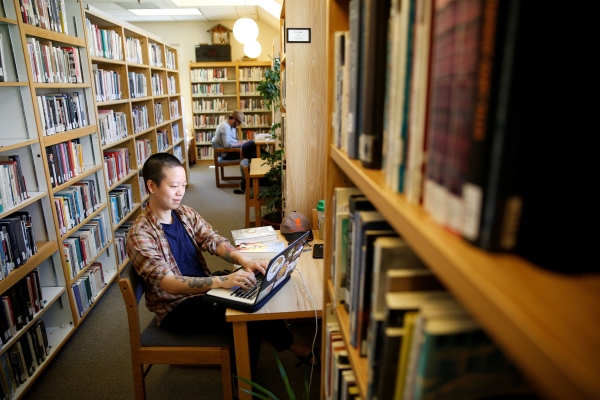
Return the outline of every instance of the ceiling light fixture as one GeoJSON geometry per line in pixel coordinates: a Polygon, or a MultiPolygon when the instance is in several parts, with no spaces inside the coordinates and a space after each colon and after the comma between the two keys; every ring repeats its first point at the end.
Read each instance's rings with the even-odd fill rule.
{"type": "Polygon", "coordinates": [[[262,50],[262,48],[261,44],[257,41],[252,41],[254,42],[246,43],[244,46],[244,53],[247,57],[252,58],[257,58],[260,54],[262,50]]]}
{"type": "Polygon", "coordinates": [[[244,44],[250,43],[256,41],[259,31],[258,26],[254,20],[247,18],[245,14],[246,10],[245,5],[245,0],[244,1],[244,18],[241,18],[236,21],[233,27],[233,33],[236,40],[241,43],[244,44]]]}
{"type": "Polygon", "coordinates": [[[197,8],[178,8],[176,9],[129,9],[127,10],[136,15],[145,16],[162,16],[166,15],[175,16],[198,15],[203,15],[197,8]]]}

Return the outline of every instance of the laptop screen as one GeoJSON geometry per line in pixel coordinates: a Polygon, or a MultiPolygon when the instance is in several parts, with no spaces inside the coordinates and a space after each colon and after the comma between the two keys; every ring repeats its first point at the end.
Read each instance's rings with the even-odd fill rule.
{"type": "Polygon", "coordinates": [[[305,233],[270,262],[265,275],[261,290],[257,297],[257,304],[275,288],[285,281],[295,268],[305,245],[307,236],[308,233],[305,233]]]}

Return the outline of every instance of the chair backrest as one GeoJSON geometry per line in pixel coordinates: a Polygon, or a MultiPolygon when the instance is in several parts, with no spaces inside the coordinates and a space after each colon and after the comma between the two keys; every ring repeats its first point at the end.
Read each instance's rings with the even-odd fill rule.
{"type": "Polygon", "coordinates": [[[121,277],[119,281],[119,285],[126,307],[127,312],[131,346],[132,353],[133,352],[141,348],[140,327],[139,322],[138,305],[144,292],[143,284],[143,280],[137,273],[130,261],[126,266],[121,273],[121,277]]]}

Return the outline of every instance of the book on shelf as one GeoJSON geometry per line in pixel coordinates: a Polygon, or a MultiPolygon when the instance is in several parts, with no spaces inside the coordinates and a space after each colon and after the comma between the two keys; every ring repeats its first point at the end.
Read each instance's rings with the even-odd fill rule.
{"type": "Polygon", "coordinates": [[[373,169],[380,169],[382,160],[383,124],[384,113],[386,77],[386,64],[388,28],[388,22],[390,14],[390,0],[363,0],[364,8],[361,15],[363,26],[361,47],[365,50],[361,56],[362,74],[361,83],[363,87],[359,102],[362,109],[362,118],[358,127],[359,131],[358,154],[363,167],[373,169]]]}
{"type": "Polygon", "coordinates": [[[351,0],[349,4],[349,36],[350,40],[349,49],[349,94],[348,115],[342,118],[348,117],[346,141],[342,143],[342,150],[346,152],[350,158],[358,158],[358,140],[362,123],[362,102],[358,100],[362,98],[362,93],[363,89],[362,80],[364,68],[363,64],[364,60],[364,49],[362,46],[362,39],[364,27],[362,16],[364,12],[364,0],[351,0]]]}
{"type": "Polygon", "coordinates": [[[334,205],[335,215],[333,223],[334,237],[334,242],[332,254],[331,275],[333,282],[334,290],[332,302],[337,305],[344,301],[348,256],[349,199],[351,195],[359,195],[361,191],[356,188],[346,187],[348,188],[334,188],[334,205]]]}
{"type": "MultiPolygon", "coordinates": [[[[371,272],[363,269],[367,264],[362,262],[364,254],[366,251],[366,231],[371,230],[390,231],[386,233],[377,233],[380,235],[394,235],[389,224],[378,211],[356,211],[354,217],[354,221],[352,245],[352,253],[350,263],[350,271],[349,292],[350,290],[349,305],[350,339],[351,345],[357,349],[360,349],[358,333],[360,331],[359,320],[362,321],[362,316],[359,309],[361,289],[365,295],[367,293],[360,287],[366,284],[367,276],[368,273],[370,282],[371,272]]],[[[373,265],[369,260],[369,266],[373,265]]]]}
{"type": "Polygon", "coordinates": [[[4,35],[0,34],[0,82],[5,82],[7,79],[7,72],[5,66],[5,62],[4,45],[4,41],[3,36],[4,35]]]}
{"type": "Polygon", "coordinates": [[[272,226],[260,226],[262,227],[240,229],[238,230],[232,230],[231,233],[234,240],[235,245],[237,246],[243,243],[248,243],[260,241],[261,242],[271,242],[278,241],[277,234],[272,226]]]}
{"type": "Polygon", "coordinates": [[[348,199],[348,223],[347,227],[348,235],[346,269],[345,277],[342,277],[341,286],[345,288],[344,293],[344,305],[347,311],[349,311],[350,307],[352,291],[351,285],[352,279],[352,274],[353,260],[355,256],[354,249],[355,224],[356,214],[362,210],[366,211],[375,209],[367,197],[361,194],[350,195],[348,199]]]}
{"type": "Polygon", "coordinates": [[[242,243],[236,246],[237,250],[243,255],[252,259],[263,260],[270,260],[282,251],[283,251],[285,247],[285,243],[280,241],[274,241],[270,242],[250,242],[242,243]]]}

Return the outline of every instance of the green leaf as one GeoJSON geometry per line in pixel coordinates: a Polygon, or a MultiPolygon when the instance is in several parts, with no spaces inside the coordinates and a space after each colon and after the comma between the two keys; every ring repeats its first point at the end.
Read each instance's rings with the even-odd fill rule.
{"type": "MultiPolygon", "coordinates": [[[[261,398],[268,399],[278,399],[273,393],[263,387],[259,384],[242,377],[234,375],[234,377],[241,381],[266,394],[271,397],[268,398],[264,397],[261,398]]],[[[249,393],[253,394],[255,394],[250,392],[245,389],[242,388],[240,389],[249,393]]]]}
{"type": "Polygon", "coordinates": [[[288,379],[287,375],[283,366],[276,352],[274,350],[276,360],[281,374],[290,400],[295,400],[295,396],[292,389],[288,379]]]}

